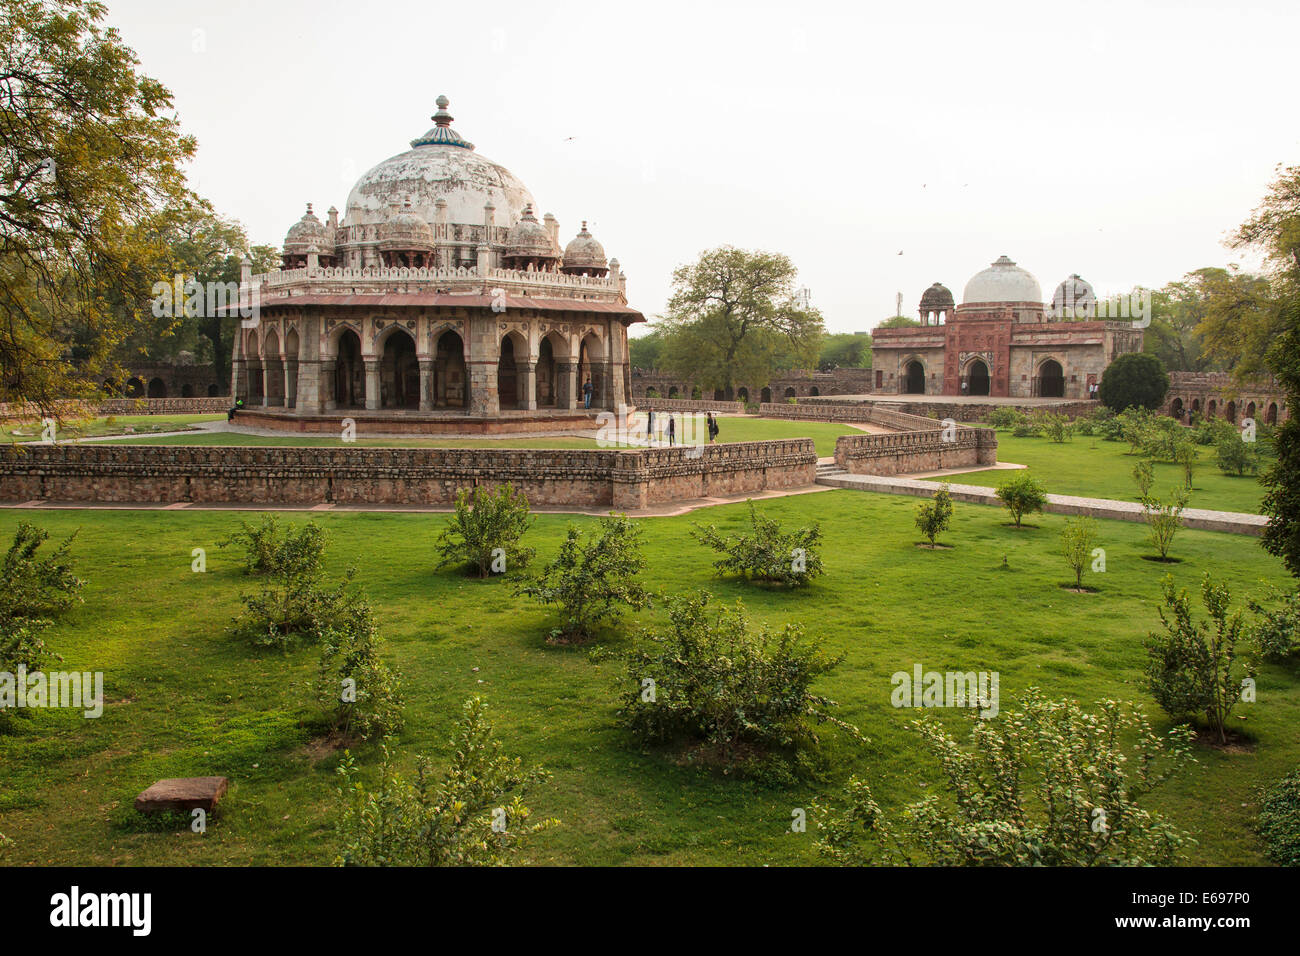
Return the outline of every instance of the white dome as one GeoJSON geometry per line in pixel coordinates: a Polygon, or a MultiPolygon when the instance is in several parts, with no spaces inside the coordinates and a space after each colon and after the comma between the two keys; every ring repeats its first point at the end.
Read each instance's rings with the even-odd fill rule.
{"type": "Polygon", "coordinates": [[[474,151],[474,147],[450,128],[451,116],[446,112],[447,98],[439,96],[434,128],[412,142],[412,149],[385,160],[364,174],[348,194],[346,225],[383,223],[392,207],[410,198],[412,211],[431,224],[436,221],[436,202],[440,199],[447,203],[447,222],[482,226],[486,202],[495,205],[494,224],[505,226],[519,221],[526,206],[536,204],[526,187],[510,171],[474,151]]]}
{"type": "Polygon", "coordinates": [[[963,295],[963,304],[991,302],[1032,302],[1041,303],[1043,299],[1040,285],[1033,275],[1003,255],[998,258],[990,267],[976,274],[966,284],[963,295]]]}

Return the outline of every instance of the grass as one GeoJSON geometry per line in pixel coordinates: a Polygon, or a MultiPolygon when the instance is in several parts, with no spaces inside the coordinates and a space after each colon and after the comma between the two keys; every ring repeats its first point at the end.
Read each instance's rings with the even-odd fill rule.
{"type": "MultiPolygon", "coordinates": [[[[1049,493],[1135,501],[1140,497],[1131,473],[1141,456],[1130,454],[1128,443],[1105,441],[1098,437],[1078,436],[1060,445],[1044,437],[1015,437],[1008,431],[998,431],[998,461],[1027,465],[1030,473],[1041,480],[1049,493]]],[[[1256,476],[1225,476],[1216,465],[1213,446],[1198,446],[1199,464],[1195,469],[1189,507],[1258,514],[1265,489],[1256,476]]],[[[1174,488],[1183,486],[1184,480],[1182,466],[1158,462],[1154,465],[1155,481],[1151,491],[1157,498],[1167,499],[1174,488]]],[[[1007,477],[1008,472],[987,471],[949,476],[946,480],[984,487],[994,487],[1007,477]]]]}
{"type": "MultiPolygon", "coordinates": [[[[225,415],[203,414],[177,415],[129,415],[65,421],[58,425],[56,436],[58,440],[78,438],[174,431],[188,429],[199,423],[222,420],[225,415]]],[[[12,439],[25,439],[40,438],[42,431],[42,423],[36,420],[15,424],[6,424],[5,429],[8,437],[12,439]]]]}
{"type": "MultiPolygon", "coordinates": [[[[1107,696],[1146,702],[1159,727],[1168,726],[1139,684],[1146,631],[1156,627],[1162,575],[1194,589],[1203,570],[1211,569],[1233,589],[1234,604],[1288,578],[1252,537],[1185,530],[1173,544],[1177,565],[1153,564],[1139,524],[1099,521],[1108,571],[1087,577],[1098,594],[1073,595],[1061,587],[1073,578],[1058,551],[1061,517],[1036,515],[1033,528],[1013,531],[998,508],[959,504],[943,551],[918,548],[910,498],[837,490],[765,501],[762,510],[788,523],[822,522],[827,574],[802,592],[777,592],[714,576],[711,552],[687,538],[691,521],[715,522],[725,534],[748,521],[743,502],[683,517],[644,519],[648,586],[671,593],[706,587],[728,602],[742,597],[756,620],[799,621],[847,659],[818,685],[872,741],[861,747],[830,734],[825,778],[783,787],[725,777],[632,744],[613,722],[618,664],[544,642],[553,618],[497,580],[479,581],[432,570],[442,516],[363,513],[317,515],[328,532],[331,577],[355,564],[386,636],[385,656],[403,674],[408,716],[398,753],[407,766],[422,751],[445,763],[447,736],[465,697],[482,694],[506,747],[554,773],[528,800],[538,815],[560,817],[561,826],[539,836],[528,856],[534,862],[572,864],[815,864],[814,833],[789,833],[791,811],[834,793],[851,772],[865,776],[887,810],[936,791],[942,776],[908,727],[916,712],[892,709],[890,675],[920,662],[926,668],[1000,671],[1003,710],[1028,685],[1088,702],[1107,696]]],[[[319,864],[331,861],[336,753],[313,742],[304,726],[317,651],[256,652],[222,633],[249,582],[239,572],[240,556],[216,546],[249,512],[0,511],[0,540],[8,540],[20,520],[34,520],[58,537],[80,528],[74,551],[87,599],[51,636],[66,669],[103,670],[108,704],[98,721],[65,711],[41,710],[0,738],[0,829],[15,842],[6,862],[22,864],[319,864]],[[134,795],[162,776],[229,775],[232,788],[204,836],[143,826],[129,807],[134,795]],[[207,573],[190,571],[194,547],[207,548],[207,573]]],[[[1260,789],[1300,764],[1300,674],[1269,665],[1258,676],[1258,703],[1241,708],[1258,746],[1247,754],[1200,750],[1198,763],[1146,802],[1196,837],[1193,863],[1245,865],[1266,862],[1252,825],[1260,789]]],[[[543,562],[554,554],[572,517],[541,515],[529,536],[543,562]]],[[[649,610],[601,637],[607,649],[627,648],[636,628],[662,619],[662,610],[649,610]]],[[[365,745],[356,754],[368,769],[377,763],[377,746],[365,745]]]]}
{"type": "MultiPolygon", "coordinates": [[[[741,417],[723,417],[720,423],[719,442],[734,442],[813,437],[820,457],[828,457],[834,454],[835,441],[841,435],[861,433],[859,429],[844,424],[776,420],[741,417]]],[[[553,437],[493,439],[416,438],[368,439],[359,436],[354,444],[361,446],[397,447],[596,448],[598,442],[593,438],[553,437]]],[[[131,444],[205,445],[249,446],[253,445],[325,447],[341,444],[340,438],[332,435],[307,435],[291,434],[267,436],[222,432],[198,432],[190,434],[138,439],[131,444]]]]}

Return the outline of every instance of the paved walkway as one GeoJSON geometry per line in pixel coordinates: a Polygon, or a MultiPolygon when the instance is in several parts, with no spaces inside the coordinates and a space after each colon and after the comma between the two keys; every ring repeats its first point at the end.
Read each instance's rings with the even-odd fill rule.
{"type": "MultiPolygon", "coordinates": [[[[932,496],[941,483],[912,477],[856,475],[823,464],[819,466],[818,483],[830,487],[925,497],[932,496]]],[[[1137,522],[1145,522],[1145,509],[1139,502],[1049,494],[1045,511],[1054,514],[1081,515],[1137,522]]],[[[1182,513],[1184,526],[1188,528],[1261,536],[1268,520],[1260,515],[1189,508],[1182,513]]],[[[954,500],[997,506],[1003,505],[992,488],[960,484],[949,484],[949,490],[954,500]]]]}

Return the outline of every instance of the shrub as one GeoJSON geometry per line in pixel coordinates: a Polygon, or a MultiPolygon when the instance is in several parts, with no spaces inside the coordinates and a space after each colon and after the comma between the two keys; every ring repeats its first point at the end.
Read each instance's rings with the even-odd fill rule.
{"type": "Polygon", "coordinates": [[[1075,587],[1082,590],[1082,573],[1088,565],[1097,537],[1097,524],[1090,516],[1081,516],[1076,519],[1067,518],[1062,533],[1062,552],[1068,564],[1075,573],[1075,587]]]}
{"type": "Polygon", "coordinates": [[[587,640],[602,620],[616,620],[624,607],[639,609],[649,603],[648,594],[636,579],[646,565],[640,549],[640,529],[624,515],[613,515],[600,519],[597,530],[587,537],[575,525],[570,527],[557,555],[538,577],[526,580],[516,590],[541,602],[558,606],[561,613],[561,626],[551,632],[551,640],[573,642],[587,640]]]}
{"type": "Polygon", "coordinates": [[[1034,420],[1029,418],[1025,418],[1015,424],[1012,430],[1013,437],[1039,437],[1041,433],[1040,425],[1034,420]]]}
{"type": "Polygon", "coordinates": [[[805,585],[824,571],[819,549],[821,538],[820,525],[805,526],[783,534],[779,522],[758,513],[751,499],[749,504],[751,533],[723,537],[713,525],[694,525],[691,533],[699,542],[724,555],[713,564],[719,573],[737,573],[750,579],[796,586],[805,585]]]}
{"type": "Polygon", "coordinates": [[[1169,387],[1169,379],[1162,363],[1157,357],[1145,353],[1137,352],[1120,355],[1106,367],[1102,375],[1099,390],[1099,398],[1108,407],[1117,412],[1136,406],[1154,410],[1162,404],[1169,387]]]}
{"type": "Polygon", "coordinates": [[[1044,433],[1053,443],[1064,443],[1072,437],[1073,425],[1067,416],[1051,412],[1046,412],[1040,417],[1044,433]]]}
{"type": "Polygon", "coordinates": [[[1260,464],[1260,456],[1256,443],[1245,441],[1242,436],[1234,431],[1231,435],[1222,436],[1215,444],[1216,461],[1222,473],[1243,476],[1248,472],[1254,474],[1258,472],[1260,464]]]}
{"type": "Polygon", "coordinates": [[[1258,829],[1265,845],[1265,853],[1272,862],[1282,866],[1300,866],[1300,771],[1295,771],[1277,782],[1264,793],[1258,820],[1258,829]]]}
{"type": "Polygon", "coordinates": [[[24,521],[19,524],[13,541],[0,568],[0,626],[20,621],[49,620],[62,614],[81,601],[80,592],[85,582],[73,574],[70,552],[76,531],[56,547],[43,555],[39,553],[42,545],[49,537],[49,532],[24,521]]]}
{"type": "Polygon", "coordinates": [[[953,506],[948,483],[943,483],[935,492],[931,500],[918,504],[915,522],[917,527],[927,538],[932,547],[935,543],[938,533],[948,530],[953,511],[953,506]]]}
{"type": "Polygon", "coordinates": [[[1189,439],[1183,438],[1175,443],[1173,451],[1173,460],[1183,468],[1185,486],[1189,491],[1193,485],[1193,479],[1195,466],[1198,460],[1197,446],[1189,439]]]}
{"type": "Polygon", "coordinates": [[[1093,713],[1071,700],[1047,701],[1031,687],[1017,710],[992,721],[971,717],[971,731],[965,746],[932,719],[914,722],[918,732],[940,764],[945,785],[891,819],[878,807],[867,782],[851,777],[836,808],[814,803],[819,851],[840,864],[904,863],[909,865],[1026,866],[1166,865],[1177,861],[1190,839],[1140,803],[1190,760],[1190,730],[1177,727],[1161,738],[1137,708],[1111,700],[1101,701],[1093,713]]]}
{"type": "Polygon", "coordinates": [[[725,766],[788,768],[800,763],[819,742],[812,723],[829,723],[859,738],[858,729],[830,715],[835,702],[810,690],[814,680],[835,668],[843,658],[824,656],[818,641],[805,640],[801,626],[788,623],[778,636],[763,625],[756,630],[746,618],[743,603],[709,614],[710,594],[701,591],[695,596],[670,599],[668,629],[648,634],[626,657],[626,686],[618,712],[619,721],[642,743],[688,742],[701,746],[725,766]]]}
{"type": "Polygon", "coordinates": [[[1013,428],[1025,419],[1025,415],[1016,408],[1009,406],[998,406],[986,416],[986,422],[991,426],[997,429],[1013,428]]]}
{"type": "Polygon", "coordinates": [[[1150,496],[1150,491],[1154,481],[1154,465],[1150,459],[1141,459],[1134,466],[1132,470],[1132,476],[1139,489],[1139,498],[1145,500],[1150,496]]]}
{"type": "Polygon", "coordinates": [[[1182,526],[1182,514],[1188,504],[1189,496],[1187,489],[1174,489],[1168,502],[1162,502],[1150,497],[1143,499],[1144,515],[1149,527],[1149,541],[1156,550],[1161,561],[1167,560],[1173,539],[1182,526]]]}
{"type": "Polygon", "coordinates": [[[1300,651],[1300,591],[1293,590],[1289,592],[1274,591],[1272,596],[1283,600],[1280,607],[1269,609],[1254,600],[1248,602],[1249,608],[1258,618],[1251,632],[1261,654],[1266,659],[1276,661],[1285,660],[1300,651]]]}
{"type": "Polygon", "coordinates": [[[1209,620],[1193,621],[1186,590],[1176,591],[1172,577],[1166,576],[1163,582],[1165,601],[1159,611],[1165,635],[1150,634],[1146,644],[1148,659],[1145,672],[1147,686],[1162,709],[1176,720],[1204,717],[1221,742],[1226,743],[1226,726],[1232,710],[1241,697],[1242,678],[1250,676],[1248,667],[1243,674],[1236,669],[1237,646],[1242,630],[1242,612],[1229,615],[1230,593],[1226,586],[1214,584],[1208,572],[1202,578],[1202,602],[1209,615],[1209,620]]]}
{"type": "Polygon", "coordinates": [[[354,618],[340,628],[329,628],[322,634],[323,652],[319,665],[317,680],[317,700],[327,709],[330,730],[367,738],[399,733],[403,725],[402,702],[399,677],[380,659],[378,646],[380,642],[368,604],[362,601],[354,618]]]}
{"type": "Polygon", "coordinates": [[[1020,473],[1000,483],[996,490],[996,494],[1013,518],[1017,528],[1021,527],[1021,520],[1024,515],[1042,511],[1046,503],[1046,490],[1040,482],[1027,473],[1020,473]]]}
{"type": "Polygon", "coordinates": [[[527,499],[523,493],[516,493],[510,484],[505,484],[495,491],[485,486],[461,490],[457,495],[454,512],[439,538],[438,547],[443,559],[438,566],[461,565],[481,578],[504,571],[522,569],[534,555],[534,550],[520,547],[519,541],[533,522],[527,499]]]}
{"type": "Polygon", "coordinates": [[[256,646],[286,650],[297,642],[313,644],[320,642],[329,630],[341,631],[360,626],[369,613],[369,607],[363,595],[350,586],[356,569],[349,569],[343,581],[332,588],[321,587],[323,571],[316,563],[293,558],[285,561],[279,569],[269,574],[261,592],[241,595],[245,610],[234,619],[229,631],[234,636],[248,641],[256,646]]]}
{"type": "Polygon", "coordinates": [[[450,744],[451,764],[442,779],[435,779],[429,759],[417,756],[415,780],[408,783],[398,772],[388,743],[383,744],[379,784],[372,790],[366,789],[354,759],[349,755],[339,768],[337,839],[340,846],[335,865],[364,866],[445,866],[502,865],[511,862],[534,834],[556,823],[553,819],[531,824],[532,811],[521,802],[528,788],[549,775],[540,768],[525,770],[519,757],[507,757],[494,733],[481,698],[468,699],[450,744]]]}
{"type": "Polygon", "coordinates": [[[289,576],[317,576],[322,572],[326,537],[324,530],[312,520],[299,527],[285,527],[280,524],[278,514],[264,513],[259,524],[253,525],[246,521],[241,523],[241,528],[219,543],[222,548],[232,544],[243,544],[245,548],[245,573],[250,575],[289,576]]]}

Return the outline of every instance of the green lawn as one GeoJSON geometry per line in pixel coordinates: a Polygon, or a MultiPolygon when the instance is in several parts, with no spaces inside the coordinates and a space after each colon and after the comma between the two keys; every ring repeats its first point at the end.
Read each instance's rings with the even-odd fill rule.
{"type": "MultiPolygon", "coordinates": [[[[59,440],[77,438],[128,434],[127,429],[136,434],[174,431],[190,428],[197,423],[224,420],[225,414],[193,414],[189,415],[127,415],[79,420],[68,420],[58,426],[56,436],[59,440]]],[[[30,421],[18,424],[13,423],[5,425],[5,436],[11,440],[39,438],[42,431],[41,421],[30,421]]]]}
{"type": "MultiPolygon", "coordinates": [[[[1128,443],[1105,441],[1098,437],[1077,436],[1060,445],[1044,437],[1014,437],[1009,430],[998,431],[998,461],[1028,465],[1029,471],[1043,482],[1049,493],[1137,501],[1139,494],[1131,473],[1140,456],[1129,454],[1128,443]]],[[[1215,464],[1213,446],[1198,446],[1200,465],[1194,470],[1193,491],[1188,507],[1251,513],[1258,513],[1264,490],[1256,476],[1225,476],[1215,464]]],[[[1158,463],[1154,466],[1156,479],[1152,491],[1157,497],[1168,498],[1172,489],[1183,485],[1182,467],[1174,464],[1158,463]]],[[[986,471],[951,476],[950,481],[993,488],[1008,476],[1008,472],[986,471]]]]}
{"type": "MultiPolygon", "coordinates": [[[[720,422],[719,442],[734,442],[813,437],[819,457],[828,457],[834,454],[835,442],[840,435],[862,433],[859,429],[843,424],[761,419],[742,417],[724,417],[720,422]]],[[[493,447],[598,448],[595,438],[556,437],[493,439],[416,438],[366,439],[362,432],[355,441],[355,445],[383,447],[493,447]]],[[[239,435],[235,433],[215,432],[144,438],[130,442],[136,444],[215,445],[334,446],[342,443],[337,436],[288,434],[280,436],[239,435]]]]}
{"type": "MultiPolygon", "coordinates": [[[[446,758],[445,739],[465,697],[482,694],[508,747],[555,774],[528,799],[537,813],[563,821],[539,837],[528,857],[537,862],[580,864],[800,864],[817,862],[812,833],[789,833],[790,812],[832,792],[852,771],[867,777],[886,809],[936,791],[942,776],[908,727],[915,713],[890,707],[890,674],[921,662],[927,669],[996,670],[1001,674],[1002,708],[1030,684],[1056,697],[1149,699],[1139,685],[1145,632],[1156,626],[1160,579],[1167,572],[1189,587],[1209,568],[1233,588],[1235,603],[1285,579],[1279,564],[1247,536],[1185,531],[1175,541],[1176,565],[1149,563],[1142,525],[1099,521],[1108,572],[1090,577],[1101,593],[1077,596],[1060,587],[1070,576],[1058,552],[1060,517],[1036,516],[1033,528],[1015,532],[999,509],[958,504],[947,552],[916,548],[914,499],[838,490],[766,501],[762,510],[789,522],[821,521],[828,573],[801,593],[772,592],[713,576],[710,554],[686,536],[693,520],[736,527],[747,512],[743,502],[675,518],[644,519],[648,586],[670,593],[707,586],[728,602],[743,597],[756,619],[799,622],[848,658],[818,685],[872,741],[864,747],[831,736],[827,779],[779,788],[723,776],[631,744],[613,721],[616,662],[595,663],[585,649],[547,647],[548,613],[513,596],[503,581],[476,581],[432,569],[442,516],[323,512],[332,576],[355,564],[387,638],[385,655],[403,674],[408,716],[399,751],[407,766],[418,751],[446,758]]],[[[52,632],[65,669],[104,670],[108,705],[98,721],[61,711],[40,711],[0,741],[0,829],[15,842],[7,862],[25,864],[187,864],[326,863],[331,859],[336,753],[313,743],[301,725],[318,652],[258,653],[222,634],[249,582],[239,573],[239,556],[216,545],[246,515],[224,512],[2,511],[0,540],[8,540],[20,520],[34,520],[59,536],[80,528],[74,550],[87,601],[52,632]],[[228,774],[232,788],[206,835],[149,831],[132,822],[131,798],[159,777],[228,774]],[[208,573],[190,572],[194,547],[207,548],[208,573]]],[[[1267,665],[1259,676],[1258,703],[1241,707],[1258,749],[1233,755],[1203,749],[1197,763],[1149,802],[1199,839],[1190,860],[1207,865],[1264,863],[1252,824],[1259,788],[1300,764],[1300,675],[1267,665]]],[[[556,551],[570,517],[542,515],[530,535],[543,561],[556,551]]],[[[627,647],[634,626],[662,619],[658,609],[640,613],[602,640],[610,648],[627,647]]],[[[377,746],[357,751],[363,765],[375,766],[377,746]]]]}

